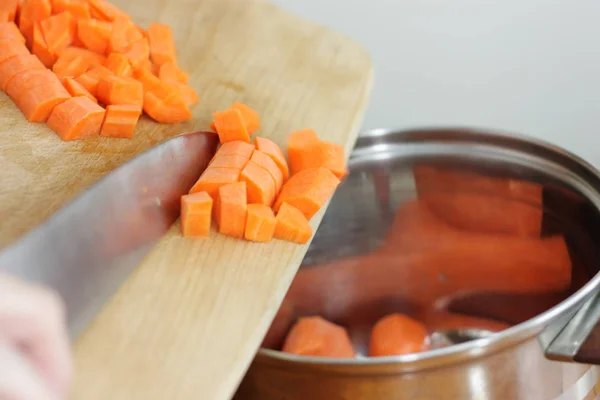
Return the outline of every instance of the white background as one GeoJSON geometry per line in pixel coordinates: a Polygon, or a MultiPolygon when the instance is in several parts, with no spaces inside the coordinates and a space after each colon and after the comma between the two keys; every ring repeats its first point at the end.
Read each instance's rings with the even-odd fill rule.
{"type": "Polygon", "coordinates": [[[496,128],[533,136],[562,146],[600,167],[600,0],[444,0],[273,0],[278,4],[299,15],[341,31],[363,44],[371,54],[375,67],[375,86],[363,128],[403,128],[430,125],[455,125],[496,128]]]}

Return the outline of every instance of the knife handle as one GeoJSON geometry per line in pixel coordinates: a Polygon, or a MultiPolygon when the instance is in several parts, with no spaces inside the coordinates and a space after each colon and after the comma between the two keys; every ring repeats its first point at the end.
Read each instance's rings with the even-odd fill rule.
{"type": "Polygon", "coordinates": [[[0,398],[5,399],[50,400],[58,400],[52,392],[47,387],[43,379],[38,373],[34,367],[20,350],[10,345],[0,343],[0,398]]]}

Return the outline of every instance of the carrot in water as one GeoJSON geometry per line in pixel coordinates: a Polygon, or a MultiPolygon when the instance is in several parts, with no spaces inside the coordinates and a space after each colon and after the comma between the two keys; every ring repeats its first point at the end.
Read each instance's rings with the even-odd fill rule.
{"type": "Polygon", "coordinates": [[[63,141],[67,141],[99,135],[106,111],[87,97],[74,97],[57,106],[54,109],[47,122],[48,127],[54,131],[63,141]]]}
{"type": "Polygon", "coordinates": [[[404,315],[396,313],[381,318],[374,326],[371,333],[369,348],[369,356],[374,357],[400,355],[418,352],[425,350],[429,347],[426,342],[428,334],[424,325],[417,321],[404,315]]]}
{"type": "Polygon", "coordinates": [[[77,57],[81,57],[85,59],[91,67],[92,66],[102,65],[105,61],[105,57],[102,55],[86,49],[71,46],[66,48],[59,53],[59,58],[67,60],[72,60],[77,57]]]}
{"type": "Polygon", "coordinates": [[[167,25],[158,23],[154,23],[149,26],[148,32],[148,37],[150,49],[150,56],[153,63],[159,66],[167,62],[171,62],[176,63],[177,60],[175,43],[174,42],[171,27],[167,25]]]}
{"type": "Polygon", "coordinates": [[[181,201],[181,218],[180,218],[182,233],[184,237],[204,238],[209,237],[212,217],[211,219],[213,200],[206,192],[199,192],[182,196],[181,201]]]}
{"type": "Polygon", "coordinates": [[[13,57],[29,55],[30,53],[26,46],[20,40],[16,39],[8,38],[10,39],[0,40],[0,63],[1,63],[13,57]]]}
{"type": "Polygon", "coordinates": [[[63,79],[63,84],[71,96],[76,97],[84,96],[90,98],[94,103],[98,102],[96,98],[82,85],[72,78],[67,77],[63,79]]]}
{"type": "Polygon", "coordinates": [[[26,43],[25,38],[17,26],[14,22],[0,22],[0,36],[1,40],[14,39],[23,42],[21,43],[26,43]]]}
{"type": "Polygon", "coordinates": [[[91,15],[90,6],[86,0],[52,0],[52,14],[59,14],[63,12],[69,12],[74,18],[81,19],[90,19],[91,15]]]}
{"type": "Polygon", "coordinates": [[[122,77],[130,77],[134,74],[128,59],[125,55],[117,53],[111,53],[107,58],[105,62],[104,66],[112,71],[116,75],[122,77]]]}
{"type": "Polygon", "coordinates": [[[275,211],[279,211],[280,206],[285,202],[297,208],[310,220],[315,213],[324,205],[332,195],[341,181],[329,170],[325,168],[320,167],[318,168],[305,169],[290,177],[288,181],[284,184],[276,200],[274,207],[275,211]]]}
{"type": "Polygon", "coordinates": [[[43,32],[40,23],[36,22],[34,26],[33,35],[33,40],[31,49],[33,54],[38,57],[45,67],[52,68],[56,60],[56,55],[49,49],[47,44],[43,36],[43,32]]]}
{"type": "Polygon", "coordinates": [[[334,175],[340,179],[347,175],[348,171],[345,158],[343,146],[336,144],[318,140],[320,141],[311,141],[302,148],[297,147],[293,150],[288,152],[289,167],[292,175],[303,169],[321,167],[329,169],[334,175]]]}
{"type": "Polygon", "coordinates": [[[275,184],[275,193],[278,194],[283,184],[283,176],[281,172],[273,160],[267,155],[258,150],[255,150],[252,155],[250,160],[264,169],[271,175],[275,184]]]}
{"type": "Polygon", "coordinates": [[[33,36],[34,26],[36,22],[39,22],[51,17],[52,6],[50,0],[24,0],[21,5],[19,15],[19,27],[27,41],[28,45],[31,45],[33,41],[33,36]]]}
{"type": "Polygon", "coordinates": [[[262,137],[256,137],[255,142],[256,148],[260,151],[271,157],[282,173],[283,179],[285,182],[289,176],[289,170],[287,161],[283,152],[279,146],[270,140],[266,138],[262,137]]]}
{"type": "Polygon", "coordinates": [[[215,205],[215,214],[216,220],[220,233],[230,236],[239,238],[243,238],[245,230],[247,211],[247,205],[246,186],[245,182],[237,182],[221,186],[218,190],[218,196],[215,205]]]}
{"type": "Polygon", "coordinates": [[[105,21],[93,19],[81,19],[77,21],[77,35],[79,40],[87,49],[100,54],[104,54],[107,50],[109,41],[112,31],[112,23],[105,21]]]}
{"type": "Polygon", "coordinates": [[[45,122],[55,108],[57,106],[71,98],[69,94],[59,82],[52,82],[31,89],[21,93],[12,99],[25,116],[29,122],[45,122]]]}
{"type": "Polygon", "coordinates": [[[190,191],[190,193],[195,193],[205,191],[214,199],[216,199],[219,187],[232,183],[237,182],[240,174],[239,170],[231,168],[218,168],[208,167],[190,191]]]}
{"type": "Polygon", "coordinates": [[[148,58],[149,56],[149,48],[148,39],[142,38],[138,40],[131,43],[126,49],[123,54],[127,57],[133,69],[136,70],[140,69],[148,58]]]}
{"type": "Polygon", "coordinates": [[[173,92],[165,97],[155,91],[150,91],[145,93],[144,94],[144,102],[143,109],[151,118],[158,122],[165,123],[177,123],[189,120],[192,116],[191,112],[183,100],[179,97],[178,93],[173,92]]]}
{"type": "Polygon", "coordinates": [[[132,105],[136,106],[141,110],[144,100],[143,87],[141,83],[132,78],[111,75],[101,77],[97,88],[96,96],[98,100],[106,105],[132,105]]]}
{"type": "Polygon", "coordinates": [[[249,161],[241,171],[239,179],[246,182],[248,203],[253,204],[264,204],[270,206],[272,205],[276,194],[275,191],[275,182],[269,173],[259,165],[251,161],[249,161]]]}
{"type": "MultiPolygon", "coordinates": [[[[0,22],[5,23],[10,22],[14,22],[17,12],[19,5],[19,0],[3,0],[0,4],[0,22]]],[[[4,36],[0,35],[1,38],[4,38],[4,36]]]]}
{"type": "Polygon", "coordinates": [[[189,74],[180,68],[176,63],[172,61],[164,62],[160,67],[158,76],[162,82],[177,82],[185,84],[189,84],[189,74]]]}
{"type": "Polygon", "coordinates": [[[292,327],[286,338],[282,348],[283,352],[305,356],[329,357],[342,358],[353,358],[355,354],[353,347],[346,329],[326,320],[319,316],[312,316],[310,317],[301,317],[292,327]]]}
{"type": "Polygon", "coordinates": [[[127,19],[130,18],[128,14],[121,10],[117,7],[107,1],[101,0],[87,0],[90,6],[91,13],[93,18],[101,20],[109,21],[113,21],[118,18],[123,18],[127,19]]]}
{"type": "Polygon", "coordinates": [[[76,35],[77,22],[69,12],[63,12],[52,16],[40,22],[44,40],[50,53],[56,58],[60,52],[71,45],[76,35]]]}
{"type": "Polygon", "coordinates": [[[81,75],[85,73],[90,66],[89,61],[79,56],[73,59],[69,59],[61,57],[59,57],[52,67],[52,71],[61,79],[68,77],[73,78],[81,75]]]}
{"type": "Polygon", "coordinates": [[[100,134],[101,136],[121,138],[129,138],[133,137],[137,123],[141,113],[141,109],[139,107],[131,105],[107,105],[105,117],[100,134]]]}
{"type": "Polygon", "coordinates": [[[232,142],[223,143],[219,148],[216,154],[217,156],[224,155],[237,155],[245,158],[249,160],[254,150],[255,150],[255,146],[250,143],[245,142],[241,141],[230,141],[232,142]]]}
{"type": "Polygon", "coordinates": [[[312,236],[312,229],[307,219],[301,211],[295,207],[284,202],[279,209],[276,216],[276,226],[274,234],[275,238],[301,244],[304,244],[308,242],[312,236]]]}
{"type": "Polygon", "coordinates": [[[236,155],[217,155],[211,160],[210,165],[214,167],[233,168],[240,170],[244,168],[249,159],[245,157],[236,155]]]}
{"type": "Polygon", "coordinates": [[[247,207],[247,216],[245,228],[244,239],[252,241],[266,243],[270,241],[274,234],[276,223],[276,219],[272,210],[269,206],[262,204],[249,204],[247,207]]]}
{"type": "Polygon", "coordinates": [[[236,109],[240,111],[242,115],[244,121],[248,132],[251,136],[255,132],[260,128],[260,119],[259,114],[248,106],[238,101],[236,101],[231,107],[232,109],[236,109]]]}
{"type": "Polygon", "coordinates": [[[45,69],[44,65],[41,62],[35,55],[29,54],[25,55],[13,57],[1,63],[0,64],[0,87],[4,92],[11,79],[21,72],[34,69],[45,69]]]}
{"type": "Polygon", "coordinates": [[[232,141],[244,141],[250,143],[250,136],[246,127],[242,114],[239,110],[230,108],[230,109],[219,111],[213,113],[213,120],[221,143],[224,143],[232,141]]]}

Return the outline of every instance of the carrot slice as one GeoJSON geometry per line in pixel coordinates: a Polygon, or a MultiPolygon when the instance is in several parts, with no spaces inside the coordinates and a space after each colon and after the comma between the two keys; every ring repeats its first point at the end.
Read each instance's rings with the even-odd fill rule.
{"type": "Polygon", "coordinates": [[[275,184],[275,193],[278,194],[283,184],[283,176],[281,172],[273,160],[269,156],[264,153],[260,152],[259,150],[255,150],[252,155],[250,160],[260,166],[268,172],[271,176],[275,184]]]}
{"type": "Polygon", "coordinates": [[[33,41],[31,49],[33,54],[37,56],[44,65],[44,66],[48,68],[52,68],[56,60],[56,56],[50,50],[47,45],[43,36],[43,32],[40,23],[36,23],[34,27],[33,36],[33,41]]]}
{"type": "Polygon", "coordinates": [[[312,236],[312,229],[307,219],[302,212],[302,211],[287,203],[283,203],[279,209],[276,218],[276,226],[274,234],[275,238],[301,244],[304,244],[308,242],[312,236]]]}
{"type": "Polygon", "coordinates": [[[307,129],[294,132],[288,135],[287,142],[287,151],[288,161],[292,159],[298,159],[308,144],[315,143],[321,142],[317,135],[315,131],[311,129],[307,129]]]}
{"type": "Polygon", "coordinates": [[[50,17],[52,9],[50,0],[26,0],[22,2],[19,15],[19,27],[28,44],[31,45],[33,41],[33,32],[35,23],[42,21],[50,17]]]}
{"type": "Polygon", "coordinates": [[[77,21],[77,34],[78,38],[87,49],[100,54],[104,54],[107,50],[112,31],[112,23],[106,21],[91,19],[81,19],[77,21]]]}
{"type": "Polygon", "coordinates": [[[118,18],[130,18],[129,15],[117,7],[104,0],[87,0],[90,6],[91,13],[93,18],[101,20],[109,21],[113,21],[118,18]]]}
{"type": "Polygon", "coordinates": [[[218,190],[218,196],[215,205],[215,217],[220,233],[234,237],[243,238],[245,230],[247,210],[247,194],[245,182],[236,182],[221,186],[218,190]]]}
{"type": "Polygon", "coordinates": [[[61,79],[68,77],[76,77],[81,75],[86,72],[90,65],[88,61],[82,57],[79,56],[71,60],[63,57],[59,57],[52,67],[52,71],[61,79]]]}
{"type": "Polygon", "coordinates": [[[181,99],[186,103],[186,105],[190,107],[198,103],[199,99],[197,94],[195,90],[188,85],[177,82],[170,82],[166,83],[167,87],[168,87],[178,94],[181,99]]]}
{"type": "Polygon", "coordinates": [[[64,102],[56,107],[48,119],[47,124],[63,141],[67,141],[99,135],[106,111],[87,97],[74,97],[64,102]]]}
{"type": "Polygon", "coordinates": [[[260,204],[272,205],[276,194],[275,189],[275,182],[269,173],[259,165],[251,161],[249,161],[240,173],[240,180],[245,181],[247,186],[248,198],[248,203],[253,204],[255,203],[260,204]]]}
{"type": "Polygon", "coordinates": [[[326,202],[330,198],[340,182],[340,181],[332,172],[325,168],[320,167],[303,170],[296,174],[291,176],[289,180],[284,184],[275,203],[274,210],[278,211],[282,204],[286,202],[302,211],[306,218],[310,220],[314,215],[326,202]]]}
{"type": "Polygon", "coordinates": [[[141,110],[139,107],[130,105],[109,105],[106,109],[106,113],[100,135],[102,136],[124,138],[129,138],[133,137],[137,123],[141,114],[141,110]]]}
{"type": "Polygon", "coordinates": [[[266,243],[272,239],[274,234],[276,223],[276,219],[272,209],[268,206],[263,204],[249,204],[247,207],[247,217],[245,227],[244,239],[252,241],[266,243]]]}
{"type": "Polygon", "coordinates": [[[177,60],[175,43],[174,42],[171,27],[167,25],[156,23],[154,23],[149,26],[148,33],[148,37],[150,49],[150,54],[152,62],[157,65],[160,66],[166,62],[171,62],[176,63],[177,60]]]}
{"type": "Polygon", "coordinates": [[[87,1],[81,0],[52,0],[52,14],[59,14],[63,12],[69,12],[74,18],[79,19],[91,19],[91,12],[90,7],[87,1]]]}
{"type": "Polygon", "coordinates": [[[169,61],[164,63],[160,66],[159,73],[159,78],[164,82],[179,82],[185,84],[189,84],[189,74],[180,68],[174,61],[169,61]]]}
{"type": "Polygon", "coordinates": [[[141,111],[144,101],[143,87],[141,83],[132,78],[124,77],[120,77],[114,75],[101,77],[97,89],[96,96],[98,100],[106,105],[132,105],[137,106],[141,111]]]}
{"type": "Polygon", "coordinates": [[[21,72],[34,69],[45,69],[44,65],[41,62],[35,55],[28,54],[26,55],[13,57],[1,63],[0,64],[0,88],[4,91],[6,90],[7,86],[11,79],[21,72]]]}
{"type": "Polygon", "coordinates": [[[211,160],[210,165],[214,167],[230,168],[234,168],[239,170],[243,169],[246,164],[249,160],[248,158],[242,156],[234,155],[217,155],[211,160]]]}
{"type": "Polygon", "coordinates": [[[147,92],[159,90],[163,90],[167,86],[147,68],[140,68],[134,72],[134,77],[143,84],[144,88],[144,92],[147,92]]]}
{"type": "MultiPolygon", "coordinates": [[[[19,4],[19,0],[3,0],[0,4],[0,22],[6,23],[7,22],[14,22],[17,12],[19,4]]],[[[1,38],[4,38],[4,36],[0,35],[1,38]]]]}
{"type": "Polygon", "coordinates": [[[262,137],[256,137],[255,142],[257,149],[271,157],[282,173],[283,179],[285,182],[289,176],[289,170],[287,162],[284,154],[280,147],[269,139],[262,137]]]}
{"type": "Polygon", "coordinates": [[[127,57],[131,65],[134,70],[140,69],[148,58],[150,50],[149,48],[148,39],[144,38],[141,38],[127,46],[127,47],[123,54],[127,57]]]}
{"type": "Polygon", "coordinates": [[[233,141],[231,142],[223,143],[219,148],[216,154],[217,156],[222,155],[236,155],[241,156],[249,160],[256,147],[250,143],[245,142],[241,141],[233,141]]]}
{"type": "Polygon", "coordinates": [[[90,50],[71,46],[66,48],[59,52],[59,58],[64,58],[68,60],[72,60],[78,57],[82,57],[88,62],[90,66],[102,65],[105,61],[105,57],[90,50]]]}
{"type": "Polygon", "coordinates": [[[182,196],[181,201],[181,218],[180,218],[182,233],[184,237],[205,238],[209,236],[210,232],[212,216],[213,200],[206,192],[199,192],[182,196]]]}
{"type": "Polygon", "coordinates": [[[238,109],[229,109],[213,113],[213,120],[221,143],[240,140],[241,141],[250,142],[250,136],[247,130],[242,114],[238,109]]]}
{"type": "Polygon", "coordinates": [[[45,122],[48,118],[55,107],[71,98],[69,94],[60,83],[52,82],[51,83],[39,86],[21,93],[18,97],[12,98],[29,122],[45,122]]]}
{"type": "Polygon", "coordinates": [[[353,347],[346,329],[326,320],[319,316],[312,316],[310,317],[301,317],[292,327],[285,340],[282,350],[284,352],[306,356],[312,356],[342,358],[351,358],[355,356],[353,347]]]}
{"type": "Polygon", "coordinates": [[[130,29],[136,29],[131,21],[128,17],[117,17],[112,23],[112,28],[110,38],[109,36],[107,51],[108,53],[117,52],[124,52],[128,47],[131,43],[130,29]]]}
{"type": "Polygon", "coordinates": [[[77,22],[69,12],[64,12],[52,16],[40,22],[44,40],[50,53],[56,56],[63,50],[71,45],[76,35],[77,22]]]}
{"type": "Polygon", "coordinates": [[[63,79],[63,84],[71,96],[76,97],[84,96],[90,98],[94,103],[98,102],[96,98],[82,85],[72,78],[67,77],[63,79]]]}
{"type": "Polygon", "coordinates": [[[231,168],[218,168],[208,167],[190,191],[190,193],[195,193],[205,191],[214,199],[217,197],[219,188],[224,185],[237,182],[241,171],[231,168]]]}
{"type": "Polygon", "coordinates": [[[143,109],[151,118],[160,123],[177,123],[189,120],[192,116],[191,112],[183,100],[179,97],[178,93],[173,92],[166,97],[156,91],[152,91],[144,93],[143,109]]]}
{"type": "Polygon", "coordinates": [[[0,36],[1,40],[14,39],[23,42],[21,43],[26,43],[25,38],[17,26],[14,22],[0,22],[0,36]]]}
{"type": "Polygon", "coordinates": [[[238,101],[236,101],[231,107],[232,109],[236,109],[240,111],[246,125],[247,130],[250,135],[257,131],[260,127],[260,118],[258,113],[254,110],[248,106],[238,101]]]}
{"type": "Polygon", "coordinates": [[[26,91],[38,86],[40,86],[52,83],[58,84],[60,82],[56,76],[49,69],[34,69],[30,70],[24,70],[13,77],[8,83],[6,89],[7,95],[12,98],[18,98],[26,91]]]}
{"type": "Polygon", "coordinates": [[[343,146],[329,142],[319,141],[312,141],[303,148],[297,148],[292,151],[288,151],[288,157],[290,170],[293,175],[303,169],[311,168],[323,167],[328,169],[340,179],[346,176],[348,172],[343,146]]]}
{"type": "Polygon", "coordinates": [[[0,40],[0,63],[1,63],[13,57],[29,55],[30,53],[26,46],[20,40],[9,38],[11,39],[0,40]]]}
{"type": "Polygon", "coordinates": [[[134,74],[128,59],[125,55],[118,53],[111,53],[106,60],[104,66],[112,71],[116,75],[122,77],[130,77],[134,74]]]}
{"type": "Polygon", "coordinates": [[[374,326],[371,333],[369,348],[369,357],[401,355],[418,352],[428,349],[426,341],[428,335],[425,326],[420,322],[401,314],[391,314],[380,319],[374,326]]]}
{"type": "Polygon", "coordinates": [[[83,86],[84,86],[86,90],[90,92],[94,97],[98,98],[98,87],[101,79],[107,77],[113,76],[112,71],[102,66],[98,65],[93,67],[85,73],[74,79],[83,86]]]}

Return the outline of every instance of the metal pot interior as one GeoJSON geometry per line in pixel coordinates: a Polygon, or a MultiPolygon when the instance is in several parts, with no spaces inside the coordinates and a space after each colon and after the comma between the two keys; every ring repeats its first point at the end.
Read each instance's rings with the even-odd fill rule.
{"type": "Polygon", "coordinates": [[[349,162],[350,173],[333,197],[320,227],[263,343],[262,356],[276,356],[292,324],[301,316],[318,315],[347,328],[360,358],[367,355],[370,331],[376,321],[387,314],[398,312],[414,317],[427,325],[433,350],[487,337],[503,339],[503,332],[535,334],[550,320],[571,309],[594,289],[595,280],[587,285],[597,273],[600,265],[597,244],[600,240],[599,181],[595,171],[580,160],[552,146],[513,136],[459,129],[400,132],[373,131],[360,138],[349,162]]]}

